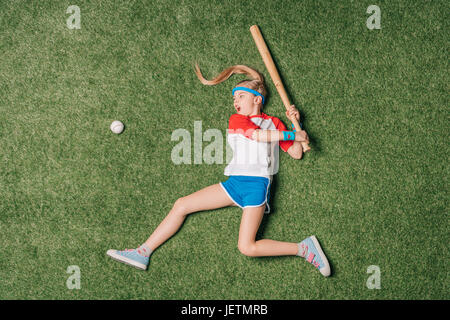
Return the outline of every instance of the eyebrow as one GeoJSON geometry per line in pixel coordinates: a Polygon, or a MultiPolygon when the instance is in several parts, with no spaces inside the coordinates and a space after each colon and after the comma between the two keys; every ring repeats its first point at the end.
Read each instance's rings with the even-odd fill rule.
{"type": "Polygon", "coordinates": [[[237,93],[237,94],[233,96],[233,100],[234,99],[239,96],[245,94],[245,92],[239,92],[241,93],[237,93]]]}

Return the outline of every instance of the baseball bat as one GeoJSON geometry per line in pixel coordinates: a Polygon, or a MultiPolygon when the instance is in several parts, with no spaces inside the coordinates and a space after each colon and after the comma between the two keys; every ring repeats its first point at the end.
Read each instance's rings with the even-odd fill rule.
{"type": "MultiPolygon", "coordinates": [[[[250,31],[253,37],[255,43],[261,56],[275,86],[281,98],[283,103],[287,111],[291,105],[286,91],[282,82],[279,74],[271,55],[262,35],[258,26],[254,25],[250,27],[250,31]]],[[[302,130],[296,118],[293,117],[290,119],[293,124],[296,131],[302,130]]],[[[307,152],[311,150],[307,142],[301,142],[303,150],[303,152],[307,152]]]]}

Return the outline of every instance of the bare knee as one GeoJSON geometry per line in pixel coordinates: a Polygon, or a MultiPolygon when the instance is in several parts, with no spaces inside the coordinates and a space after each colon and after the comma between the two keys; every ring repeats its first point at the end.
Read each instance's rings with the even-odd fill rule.
{"type": "Polygon", "coordinates": [[[189,212],[188,208],[186,204],[186,201],[184,197],[181,197],[176,200],[171,211],[171,213],[184,216],[188,214],[189,212]]]}
{"type": "Polygon", "coordinates": [[[256,257],[257,255],[256,249],[256,245],[252,243],[243,243],[239,242],[238,244],[238,248],[241,253],[247,256],[252,257],[256,257]]]}

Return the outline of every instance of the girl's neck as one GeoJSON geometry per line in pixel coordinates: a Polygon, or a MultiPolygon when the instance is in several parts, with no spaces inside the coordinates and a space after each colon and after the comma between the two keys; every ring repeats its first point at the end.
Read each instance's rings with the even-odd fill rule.
{"type": "Polygon", "coordinates": [[[261,107],[257,105],[256,104],[253,110],[250,114],[249,116],[252,116],[261,115],[261,107]]]}

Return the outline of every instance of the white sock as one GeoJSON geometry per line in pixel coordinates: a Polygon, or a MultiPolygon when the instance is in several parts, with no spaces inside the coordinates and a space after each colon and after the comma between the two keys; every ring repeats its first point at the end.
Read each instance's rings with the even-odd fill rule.
{"type": "Polygon", "coordinates": [[[148,257],[151,255],[152,251],[146,244],[144,244],[142,245],[136,249],[138,253],[139,254],[143,256],[148,257]]]}
{"type": "Polygon", "coordinates": [[[305,258],[305,256],[307,252],[307,247],[302,241],[301,243],[297,243],[298,247],[298,251],[297,256],[299,256],[305,258]]]}

